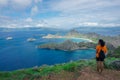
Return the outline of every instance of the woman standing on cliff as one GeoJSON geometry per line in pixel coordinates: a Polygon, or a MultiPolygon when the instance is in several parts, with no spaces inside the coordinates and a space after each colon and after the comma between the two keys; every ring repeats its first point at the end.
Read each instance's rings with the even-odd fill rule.
{"type": "Polygon", "coordinates": [[[97,67],[97,71],[101,73],[102,73],[102,72],[104,68],[104,64],[103,64],[105,57],[105,56],[107,53],[107,48],[104,41],[101,39],[99,39],[98,44],[96,47],[96,55],[97,67]]]}

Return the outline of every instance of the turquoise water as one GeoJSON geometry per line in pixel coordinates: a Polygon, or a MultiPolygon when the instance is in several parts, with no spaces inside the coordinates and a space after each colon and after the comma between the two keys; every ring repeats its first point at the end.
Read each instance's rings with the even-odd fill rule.
{"type": "MultiPolygon", "coordinates": [[[[41,49],[37,49],[36,46],[41,44],[55,42],[62,42],[66,40],[67,39],[43,39],[42,36],[47,34],[48,32],[44,31],[13,31],[11,32],[0,32],[0,71],[8,71],[21,69],[26,68],[30,68],[36,66],[40,66],[45,64],[48,65],[52,65],[62,63],[68,62],[72,60],[73,61],[83,59],[90,59],[95,57],[95,50],[93,49],[83,50],[69,51],[71,52],[66,51],[54,50],[41,49]],[[36,38],[36,41],[32,42],[28,42],[27,39],[31,37],[36,38]],[[9,36],[11,36],[14,38],[11,40],[6,40],[5,38],[9,36]]],[[[85,40],[77,39],[70,39],[75,42],[81,42],[85,40]]],[[[53,31],[48,31],[50,32],[48,33],[54,34],[57,32],[53,31]]]]}
{"type": "Polygon", "coordinates": [[[56,42],[57,43],[61,43],[67,40],[71,40],[71,41],[79,43],[77,42],[88,42],[88,40],[84,39],[72,38],[52,38],[50,39],[45,39],[48,40],[48,43],[52,43],[56,42]]]}

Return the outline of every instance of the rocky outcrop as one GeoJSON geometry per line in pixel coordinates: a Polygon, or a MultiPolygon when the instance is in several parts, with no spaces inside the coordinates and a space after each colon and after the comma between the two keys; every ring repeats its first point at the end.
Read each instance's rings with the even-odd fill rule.
{"type": "Polygon", "coordinates": [[[81,47],[92,48],[96,49],[95,48],[97,44],[90,42],[81,42],[77,44],[79,45],[77,46],[81,47]]]}
{"type": "Polygon", "coordinates": [[[37,46],[37,48],[41,48],[48,49],[57,49],[58,44],[54,43],[48,43],[50,44],[45,44],[37,46]]]}
{"type": "Polygon", "coordinates": [[[59,44],[55,43],[45,44],[38,46],[38,48],[42,48],[51,49],[56,49],[60,50],[69,51],[80,49],[86,49],[91,48],[95,48],[95,44],[90,42],[85,42],[87,43],[83,42],[77,43],[70,41],[72,40],[67,40],[64,42],[59,44]]]}
{"type": "Polygon", "coordinates": [[[67,36],[79,36],[80,33],[77,31],[73,29],[69,31],[66,35],[67,36]]]}
{"type": "Polygon", "coordinates": [[[77,43],[73,42],[70,40],[66,40],[66,41],[62,43],[57,46],[57,49],[63,50],[67,50],[68,51],[80,49],[80,48],[77,43]]]}
{"type": "Polygon", "coordinates": [[[114,50],[115,48],[112,44],[107,42],[106,45],[109,51],[110,50],[114,50]]]}
{"type": "Polygon", "coordinates": [[[120,58],[120,45],[118,48],[110,49],[109,48],[109,52],[108,56],[113,57],[120,58]]]}
{"type": "Polygon", "coordinates": [[[117,60],[110,63],[111,68],[118,70],[120,70],[120,60],[117,60]]]}
{"type": "MultiPolygon", "coordinates": [[[[65,42],[61,43],[57,44],[59,43],[52,43],[40,45],[37,47],[40,48],[52,49],[56,49],[60,50],[69,51],[80,49],[84,49],[93,48],[95,49],[97,44],[96,44],[92,42],[78,42],[80,43],[73,42],[70,40],[66,40],[65,42]]],[[[108,43],[106,43],[107,47],[109,52],[108,51],[109,55],[108,56],[112,55],[114,50],[115,50],[115,48],[112,44],[108,43]]]]}
{"type": "Polygon", "coordinates": [[[111,44],[116,48],[120,46],[120,35],[116,36],[104,36],[93,32],[91,33],[80,33],[74,29],[70,31],[65,35],[67,36],[80,37],[87,38],[92,40],[97,41],[100,39],[103,39],[106,43],[110,43],[111,44]]]}

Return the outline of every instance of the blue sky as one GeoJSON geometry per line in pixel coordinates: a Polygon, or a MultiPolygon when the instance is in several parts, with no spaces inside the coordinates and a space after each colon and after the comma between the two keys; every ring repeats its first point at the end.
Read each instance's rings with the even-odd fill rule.
{"type": "Polygon", "coordinates": [[[27,27],[40,27],[65,28],[82,27],[86,26],[91,27],[113,27],[120,26],[120,0],[0,0],[0,27],[18,28],[27,27]]]}

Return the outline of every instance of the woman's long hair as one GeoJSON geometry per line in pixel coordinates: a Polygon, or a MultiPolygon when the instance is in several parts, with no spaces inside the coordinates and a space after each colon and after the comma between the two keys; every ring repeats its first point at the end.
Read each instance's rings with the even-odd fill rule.
{"type": "Polygon", "coordinates": [[[101,39],[99,39],[99,45],[100,43],[101,47],[104,47],[105,46],[105,42],[101,39]]]}

